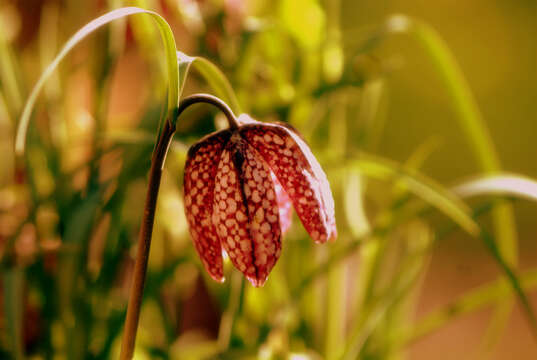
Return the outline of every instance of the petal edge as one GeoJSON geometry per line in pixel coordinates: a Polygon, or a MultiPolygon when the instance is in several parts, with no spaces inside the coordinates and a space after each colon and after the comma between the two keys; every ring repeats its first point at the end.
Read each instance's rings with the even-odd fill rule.
{"type": "Polygon", "coordinates": [[[286,127],[277,124],[257,123],[255,124],[247,124],[241,127],[241,134],[264,158],[291,199],[299,217],[304,226],[314,241],[322,243],[328,240],[334,240],[337,236],[334,209],[334,202],[328,181],[324,172],[308,146],[298,135],[286,127]]]}

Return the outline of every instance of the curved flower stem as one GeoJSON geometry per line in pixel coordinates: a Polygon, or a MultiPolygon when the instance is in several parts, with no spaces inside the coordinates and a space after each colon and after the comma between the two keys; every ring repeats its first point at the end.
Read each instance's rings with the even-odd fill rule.
{"type": "Polygon", "coordinates": [[[239,123],[230,107],[227,104],[217,97],[213,96],[214,95],[199,93],[201,94],[195,94],[184,98],[179,105],[177,112],[177,117],[188,107],[196,103],[207,103],[212,105],[216,107],[223,112],[227,119],[230,128],[235,129],[239,127],[239,123]]]}
{"type": "Polygon", "coordinates": [[[211,95],[205,94],[196,94],[183,99],[178,107],[174,121],[166,120],[164,127],[158,138],[152,157],[148,187],[139,237],[138,246],[131,289],[129,299],[120,356],[120,360],[130,360],[133,356],[136,336],[144,289],[148,261],[158,195],[164,162],[175,131],[176,120],[187,107],[196,103],[208,103],[216,107],[224,113],[228,121],[230,128],[238,128],[239,124],[231,109],[221,100],[211,95]]]}

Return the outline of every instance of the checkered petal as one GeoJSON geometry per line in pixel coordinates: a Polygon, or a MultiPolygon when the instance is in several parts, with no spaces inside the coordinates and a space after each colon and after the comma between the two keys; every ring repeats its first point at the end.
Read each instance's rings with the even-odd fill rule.
{"type": "Polygon", "coordinates": [[[227,129],[207,136],[194,145],[188,152],[184,175],[184,195],[185,213],[189,226],[189,230],[195,246],[205,268],[213,279],[220,282],[224,281],[221,244],[215,227],[212,221],[215,181],[219,160],[231,133],[227,129]]]}
{"type": "Polygon", "coordinates": [[[314,241],[322,243],[328,240],[334,240],[337,236],[334,211],[334,202],[328,181],[318,162],[305,142],[292,130],[282,125],[263,123],[248,123],[240,127],[240,134],[266,161],[292,202],[302,223],[314,241]]]}

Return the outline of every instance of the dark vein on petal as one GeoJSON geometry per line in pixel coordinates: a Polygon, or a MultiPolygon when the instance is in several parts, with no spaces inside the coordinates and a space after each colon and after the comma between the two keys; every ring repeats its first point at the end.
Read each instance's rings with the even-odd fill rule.
{"type": "Polygon", "coordinates": [[[251,251],[252,265],[255,271],[256,283],[259,277],[259,273],[258,268],[255,262],[255,243],[253,240],[254,238],[251,229],[251,221],[250,212],[248,206],[248,201],[244,189],[243,164],[245,160],[245,156],[242,152],[243,150],[241,145],[237,144],[233,150],[234,152],[232,158],[236,168],[238,181],[242,199],[245,209],[246,214],[248,231],[250,239],[251,247],[252,247],[251,251]]]}

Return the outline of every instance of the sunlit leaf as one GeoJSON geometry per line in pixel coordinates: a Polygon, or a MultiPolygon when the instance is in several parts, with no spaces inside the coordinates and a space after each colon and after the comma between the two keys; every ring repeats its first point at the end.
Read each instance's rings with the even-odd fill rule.
{"type": "Polygon", "coordinates": [[[407,169],[400,165],[389,160],[362,154],[358,159],[351,162],[351,166],[356,167],[364,175],[382,180],[392,180],[403,183],[410,191],[449,217],[471,235],[476,237],[479,236],[479,225],[471,218],[470,211],[467,205],[439,184],[414,171],[407,169]]]}
{"type": "Polygon", "coordinates": [[[178,66],[176,58],[176,47],[173,33],[167,22],[160,15],[155,12],[134,7],[127,7],[111,11],[95,19],[87,24],[74,34],[66,43],[52,62],[41,75],[31,92],[24,107],[19,123],[16,140],[16,150],[18,154],[24,153],[26,135],[32,111],[38,96],[45,83],[57,68],[60,63],[72,49],[91,33],[110,22],[130,15],[139,14],[148,14],[155,20],[159,28],[165,47],[166,60],[168,72],[168,115],[171,115],[177,106],[179,86],[178,66]]]}
{"type": "Polygon", "coordinates": [[[518,175],[504,174],[499,174],[482,177],[477,177],[474,179],[463,183],[452,188],[452,191],[462,197],[467,197],[483,195],[502,195],[513,196],[523,198],[530,200],[537,201],[537,181],[518,175]]]}
{"type": "Polygon", "coordinates": [[[180,83],[181,88],[179,94],[181,96],[184,84],[191,66],[193,66],[205,79],[214,92],[216,96],[220,98],[227,103],[236,115],[240,114],[240,106],[232,87],[228,80],[220,69],[208,60],[201,57],[195,57],[189,56],[177,50],[177,60],[179,65],[180,83]]]}
{"type": "Polygon", "coordinates": [[[487,247],[509,281],[519,298],[527,316],[527,319],[533,330],[535,335],[537,335],[537,322],[532,308],[526,295],[522,289],[519,281],[505,257],[492,237],[477,224],[472,218],[466,205],[453,194],[449,191],[433,181],[417,173],[409,171],[402,167],[387,160],[373,157],[369,155],[362,155],[359,159],[354,161],[354,164],[366,175],[388,180],[390,179],[402,181],[408,188],[412,192],[447,215],[467,232],[473,236],[481,239],[487,247]]]}

